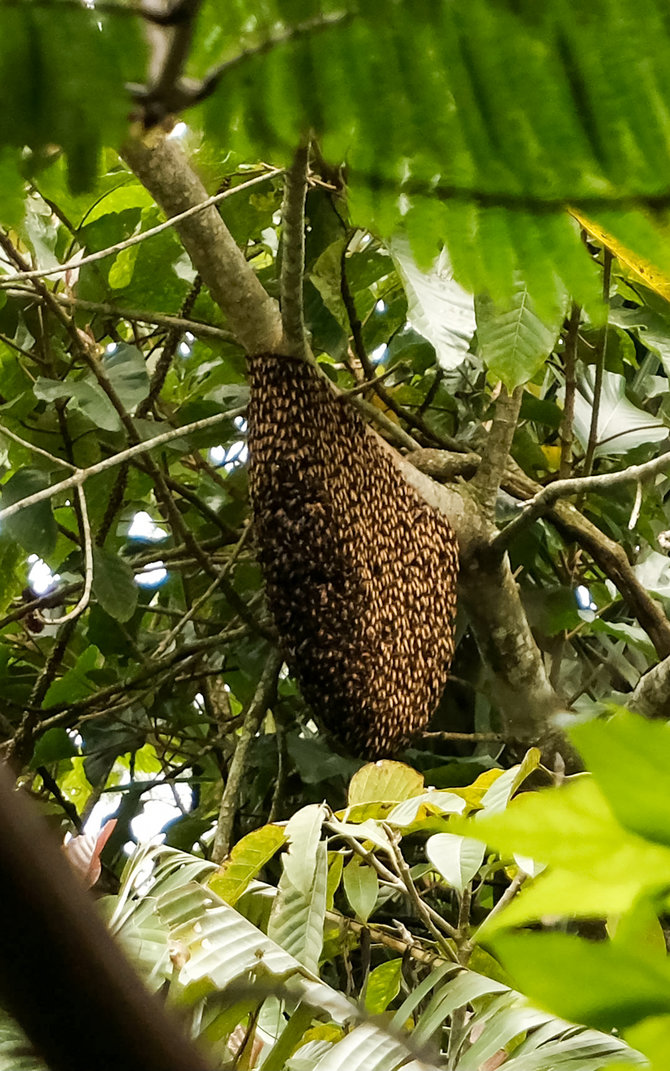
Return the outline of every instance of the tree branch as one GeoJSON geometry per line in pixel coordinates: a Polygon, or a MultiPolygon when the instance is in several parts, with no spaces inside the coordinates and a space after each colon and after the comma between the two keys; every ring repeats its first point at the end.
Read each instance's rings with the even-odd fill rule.
{"type": "Polygon", "coordinates": [[[661,718],[665,720],[670,718],[670,657],[666,657],[641,677],[627,704],[631,710],[649,718],[661,718]]]}
{"type": "Polygon", "coordinates": [[[585,494],[592,490],[600,490],[616,486],[623,483],[641,480],[665,471],[670,467],[670,451],[644,463],[630,466],[616,472],[557,480],[536,492],[517,517],[495,536],[490,547],[497,554],[503,553],[519,533],[541,516],[547,513],[558,499],[569,496],[585,494]]]}
{"type": "Polygon", "coordinates": [[[308,359],[309,347],[306,339],[303,306],[303,280],[305,249],[305,201],[307,189],[307,175],[310,143],[306,142],[297,149],[292,163],[285,176],[285,190],[282,208],[282,229],[280,288],[283,331],[282,352],[303,360],[308,359]]]}
{"type": "Polygon", "coordinates": [[[93,577],[93,554],[91,530],[85,494],[82,485],[77,485],[76,492],[79,503],[84,557],[84,586],[82,594],[75,606],[69,612],[58,618],[49,620],[48,625],[61,625],[69,621],[73,621],[83,613],[89,604],[92,589],[93,577]]]}
{"type": "MultiPolygon", "coordinates": [[[[108,303],[89,301],[61,293],[54,293],[53,297],[59,304],[106,317],[140,323],[181,332],[189,332],[198,338],[211,339],[224,342],[234,342],[235,339],[231,332],[218,327],[195,320],[155,312],[123,309],[108,303]]],[[[28,289],[7,287],[6,291],[9,297],[16,298],[28,297],[32,300],[42,302],[42,297],[28,289]]]]}
{"type": "Polygon", "coordinates": [[[127,142],[122,151],[122,157],[165,212],[169,224],[174,226],[197,271],[226,317],[231,331],[247,353],[280,352],[282,336],[282,324],[277,304],[266,292],[214,206],[216,199],[207,197],[207,192],[189,164],[177,141],[164,138],[151,146],[138,139],[127,142]]]}
{"type": "MultiPolygon", "coordinates": [[[[282,174],[280,169],[271,169],[266,173],[209,197],[203,187],[196,192],[202,192],[203,197],[179,213],[172,214],[169,219],[141,233],[101,250],[89,254],[83,257],[75,257],[64,263],[51,268],[21,270],[0,280],[0,289],[12,287],[18,282],[42,279],[50,276],[62,274],[70,270],[79,269],[85,265],[99,261],[145,241],[174,226],[178,231],[197,214],[203,214],[225,199],[237,193],[282,174]]],[[[238,251],[245,264],[244,256],[238,251]]],[[[172,142],[163,143],[173,146],[172,142]]]]}
{"type": "Polygon", "coordinates": [[[212,860],[220,864],[230,849],[234,823],[240,788],[245,771],[246,760],[250,744],[256,735],[263,719],[272,702],[276,690],[278,673],[283,661],[281,655],[275,651],[269,657],[251,702],[244,718],[244,722],[236,745],[222,796],[212,852],[212,860]]]}
{"type": "MultiPolygon", "coordinates": [[[[584,475],[589,476],[592,471],[596,448],[598,444],[598,427],[607,348],[608,327],[607,317],[599,333],[596,351],[596,365],[591,418],[589,434],[584,461],[584,475]]],[[[613,256],[607,248],[603,246],[603,298],[607,309],[609,310],[611,273],[613,256]]]]}
{"type": "Polygon", "coordinates": [[[564,479],[570,477],[572,470],[572,457],[574,410],[576,391],[576,369],[577,347],[581,314],[581,308],[573,302],[565,340],[564,362],[565,378],[565,393],[563,413],[559,431],[561,447],[561,454],[559,472],[559,478],[564,479]]]}
{"type": "MultiPolygon", "coordinates": [[[[670,624],[661,606],[639,582],[622,546],[610,539],[569,503],[555,502],[547,511],[548,519],[568,541],[577,543],[587,551],[601,570],[615,585],[626,602],[632,614],[648,634],[661,659],[670,654],[670,624]]],[[[436,480],[454,480],[458,475],[466,479],[474,472],[477,455],[469,454],[460,455],[438,450],[418,450],[408,455],[405,461],[409,468],[413,464],[436,480]]],[[[517,498],[531,502],[557,484],[544,488],[523,473],[516,465],[506,470],[501,485],[505,491],[517,498]]],[[[459,507],[461,499],[454,487],[451,491],[450,516],[460,539],[467,545],[472,528],[470,519],[459,507]]],[[[591,486],[603,486],[597,482],[619,477],[620,472],[590,477],[591,486]]],[[[658,472],[670,464],[670,453],[645,464],[659,466],[658,472]]]]}
{"type": "Polygon", "coordinates": [[[523,385],[517,386],[510,396],[505,386],[501,385],[500,393],[496,402],[494,418],[482,456],[481,462],[472,481],[473,490],[480,500],[484,517],[491,522],[494,518],[497,495],[503,474],[506,468],[513,437],[517,425],[523,392],[523,385]]]}
{"type": "MultiPolygon", "coordinates": [[[[28,496],[0,510],[0,521],[7,519],[23,509],[75,487],[80,487],[90,477],[117,466],[134,457],[144,454],[157,447],[191,433],[211,427],[244,413],[245,409],[237,409],[214,415],[168,431],[148,440],[136,444],[85,469],[76,469],[72,476],[28,496]]],[[[0,434],[4,434],[5,430],[0,428],[0,434]]]]}

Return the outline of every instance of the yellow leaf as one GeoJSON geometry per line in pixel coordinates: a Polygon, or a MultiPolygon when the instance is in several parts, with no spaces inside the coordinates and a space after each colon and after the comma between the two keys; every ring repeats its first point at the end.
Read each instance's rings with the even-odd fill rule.
{"type": "Polygon", "coordinates": [[[620,243],[618,239],[610,234],[593,221],[571,209],[571,214],[584,228],[590,235],[600,242],[647,287],[655,292],[670,302],[670,277],[658,269],[654,264],[638,255],[620,243]]]}

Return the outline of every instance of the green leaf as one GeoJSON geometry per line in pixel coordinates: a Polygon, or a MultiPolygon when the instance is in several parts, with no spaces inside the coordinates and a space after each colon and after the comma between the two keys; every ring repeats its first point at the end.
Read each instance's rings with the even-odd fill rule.
{"type": "MultiPolygon", "coordinates": [[[[323,932],[326,906],[327,884],[327,853],[325,841],[321,841],[315,847],[315,853],[311,861],[312,880],[309,886],[298,887],[293,883],[285,857],[284,866],[271,912],[268,928],[268,935],[299,961],[304,967],[316,973],[323,943],[323,932]]],[[[302,854],[303,845],[295,843],[289,851],[293,850],[293,862],[302,854]]],[[[300,863],[304,864],[309,861],[300,857],[300,863]]]]}
{"type": "Polygon", "coordinates": [[[402,975],[402,960],[398,958],[380,964],[371,971],[368,977],[365,993],[365,1009],[371,1015],[378,1015],[384,1012],[400,991],[402,975]]]}
{"type": "Polygon", "coordinates": [[[526,934],[496,936],[493,948],[517,986],[534,1001],[559,1016],[603,1030],[624,1029],[652,1015],[670,1014],[670,965],[667,961],[622,948],[611,942],[593,943],[578,937],[561,934],[526,934]]]}
{"type": "Polygon", "coordinates": [[[461,796],[447,790],[433,790],[415,796],[396,805],[389,813],[386,819],[387,823],[403,828],[430,816],[448,814],[461,814],[465,810],[466,802],[461,796]]]}
{"type": "Polygon", "coordinates": [[[670,846],[670,830],[667,819],[667,801],[670,797],[670,730],[666,722],[652,721],[623,711],[607,721],[589,721],[573,727],[571,736],[621,825],[648,839],[670,846]]]}
{"type": "MultiPolygon", "coordinates": [[[[21,510],[4,522],[5,529],[8,535],[19,543],[30,553],[34,553],[43,558],[48,557],[56,547],[57,529],[50,500],[46,500],[21,510]]],[[[28,468],[22,468],[17,470],[3,486],[1,504],[3,508],[13,504],[49,486],[49,480],[46,474],[39,470],[28,468]]]]}
{"type": "Polygon", "coordinates": [[[130,565],[117,555],[103,548],[95,547],[93,553],[93,594],[101,606],[109,616],[120,622],[127,622],[134,614],[138,599],[138,590],[130,565]]]}
{"type": "Polygon", "coordinates": [[[379,891],[379,884],[377,874],[373,867],[366,863],[359,856],[354,856],[345,868],[343,875],[343,882],[346,895],[350,905],[360,921],[366,922],[375,907],[379,891]]]}
{"type": "Polygon", "coordinates": [[[0,532],[0,611],[4,613],[14,597],[24,588],[25,580],[25,574],[21,568],[25,562],[25,554],[22,548],[11,538],[7,532],[0,532]]]}
{"type": "Polygon", "coordinates": [[[62,703],[71,703],[91,695],[97,688],[88,675],[93,670],[99,667],[104,660],[98,648],[90,644],[77,659],[73,668],[69,670],[49,687],[44,700],[45,707],[62,703]]]}
{"type": "Polygon", "coordinates": [[[514,294],[508,306],[498,306],[488,297],[478,298],[476,302],[477,336],[481,354],[492,376],[501,380],[509,391],[532,379],[542,366],[552,351],[559,336],[568,302],[558,307],[551,322],[543,322],[536,314],[526,285],[519,279],[514,294]]]}
{"type": "Polygon", "coordinates": [[[286,833],[281,827],[274,825],[266,825],[249,833],[234,845],[228,857],[215,873],[211,876],[208,883],[215,893],[232,906],[246,890],[251,880],[255,878],[263,867],[286,841],[286,833]]]}
{"type": "MultiPolygon", "coordinates": [[[[625,829],[618,823],[595,782],[589,776],[582,776],[557,789],[548,789],[518,796],[504,812],[491,815],[482,812],[471,820],[451,819],[459,833],[484,840],[506,857],[517,853],[577,875],[592,884],[598,883],[605,889],[620,884],[617,894],[618,910],[622,909],[645,890],[661,891],[670,880],[670,850],[648,842],[625,829]]],[[[533,887],[539,889],[558,880],[542,873],[533,887]]]]}
{"type": "MultiPolygon", "coordinates": [[[[596,456],[603,456],[621,454],[650,442],[661,442],[667,438],[669,430],[663,420],[633,404],[626,395],[627,385],[625,377],[605,369],[598,413],[596,456]]],[[[589,437],[592,411],[594,374],[589,368],[575,397],[574,432],[581,445],[585,447],[589,437]]]]}
{"type": "Polygon", "coordinates": [[[498,813],[506,808],[513,795],[530,774],[538,768],[541,760],[541,754],[538,748],[530,748],[521,762],[500,774],[489,787],[481,799],[482,812],[489,814],[498,813]]]}
{"type": "Polygon", "coordinates": [[[121,402],[127,410],[133,410],[136,405],[147,397],[150,387],[150,383],[143,354],[137,347],[118,343],[112,355],[106,355],[104,359],[104,368],[121,402]]]}
{"type": "Polygon", "coordinates": [[[326,907],[328,870],[326,842],[320,839],[325,812],[323,805],[308,805],[293,815],[286,827],[288,850],[283,857],[283,869],[269,919],[268,935],[309,969],[316,972],[323,943],[323,931],[326,907]]]}
{"type": "Polygon", "coordinates": [[[327,897],[326,908],[328,911],[332,910],[334,902],[334,898],[341,881],[344,864],[344,855],[340,852],[334,852],[329,855],[330,860],[328,868],[327,891],[327,897]]]}
{"type": "Polygon", "coordinates": [[[500,912],[484,920],[478,932],[478,939],[485,943],[494,932],[533,922],[537,922],[549,917],[594,919],[621,915],[630,910],[641,890],[640,880],[618,873],[609,880],[593,880],[587,874],[559,868],[544,870],[536,880],[525,883],[514,899],[500,912]]]}
{"type": "Polygon", "coordinates": [[[345,238],[339,238],[325,250],[314,264],[309,275],[309,280],[318,291],[326,307],[331,314],[342,327],[348,330],[348,320],[341,293],[341,258],[345,242],[345,238]]]}
{"type": "Polygon", "coordinates": [[[30,764],[32,769],[70,758],[77,755],[77,748],[65,729],[61,728],[53,728],[46,731],[38,740],[35,746],[32,759],[30,764]]]}
{"type": "Polygon", "coordinates": [[[389,760],[383,760],[362,767],[352,778],[349,786],[347,802],[350,807],[362,804],[380,802],[400,802],[417,795],[423,790],[424,780],[422,775],[405,764],[389,760]]]}
{"type": "Polygon", "coordinates": [[[449,833],[440,833],[430,837],[426,844],[426,854],[429,860],[451,887],[462,893],[480,869],[485,855],[485,844],[472,839],[449,833]]]}
{"type": "Polygon", "coordinates": [[[417,265],[412,254],[409,243],[404,237],[396,237],[389,244],[389,250],[398,269],[408,300],[408,322],[416,332],[433,344],[439,365],[445,369],[453,369],[462,363],[469,349],[475,330],[474,299],[454,279],[452,270],[445,249],[428,271],[421,270],[417,265]]]}
{"type": "Polygon", "coordinates": [[[140,249],[139,245],[134,245],[121,251],[115,258],[109,270],[108,277],[108,282],[111,289],[123,289],[129,286],[132,280],[137,259],[140,249]]]}
{"type": "Polygon", "coordinates": [[[70,404],[86,416],[99,428],[109,431],[117,431],[121,428],[120,418],[106,394],[97,383],[84,380],[66,380],[62,382],[41,377],[33,384],[36,398],[50,402],[62,398],[70,398],[70,404]]]}

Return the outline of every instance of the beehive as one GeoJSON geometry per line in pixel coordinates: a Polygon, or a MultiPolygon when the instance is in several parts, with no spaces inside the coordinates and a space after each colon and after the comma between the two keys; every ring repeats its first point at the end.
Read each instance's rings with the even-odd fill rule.
{"type": "Polygon", "coordinates": [[[442,693],[452,655],[458,561],[456,541],[450,525],[407,484],[395,463],[344,399],[338,398],[314,368],[301,361],[278,355],[259,355],[250,359],[251,396],[249,410],[250,486],[260,558],[268,596],[288,664],[297,677],[306,700],[334,735],[355,753],[375,758],[393,754],[427,723],[442,693]]]}

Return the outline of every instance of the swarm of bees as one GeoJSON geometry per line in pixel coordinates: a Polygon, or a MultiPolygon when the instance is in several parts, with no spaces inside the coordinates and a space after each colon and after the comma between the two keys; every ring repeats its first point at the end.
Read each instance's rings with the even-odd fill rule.
{"type": "Polygon", "coordinates": [[[251,398],[249,412],[250,485],[257,539],[270,607],[275,619],[286,660],[299,681],[304,697],[333,735],[355,754],[376,758],[393,755],[426,726],[441,695],[453,654],[458,558],[456,538],[447,520],[424,502],[405,481],[398,467],[358,416],[310,364],[288,357],[264,354],[250,358],[251,398]]]}

